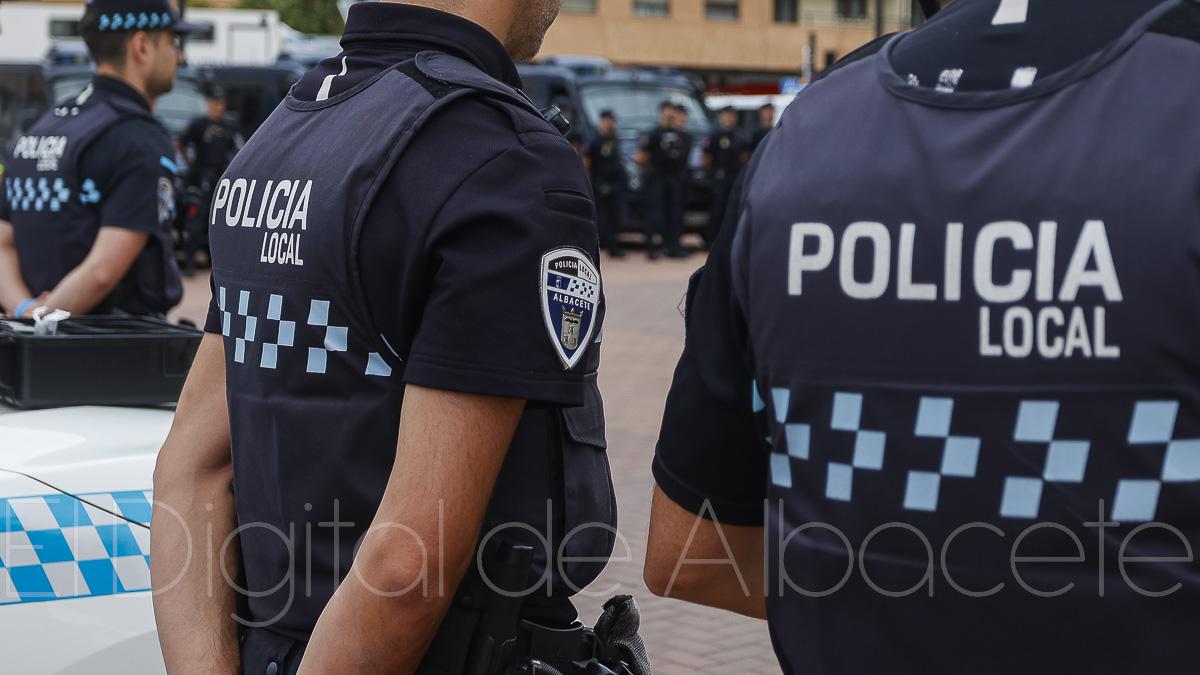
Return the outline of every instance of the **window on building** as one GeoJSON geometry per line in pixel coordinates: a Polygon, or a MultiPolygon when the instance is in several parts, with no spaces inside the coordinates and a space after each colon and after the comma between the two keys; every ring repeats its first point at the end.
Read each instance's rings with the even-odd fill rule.
{"type": "Polygon", "coordinates": [[[634,0],[633,11],[634,15],[643,16],[665,16],[669,15],[669,0],[634,0]]]}
{"type": "Polygon", "coordinates": [[[706,18],[712,20],[730,20],[737,21],[739,14],[739,0],[706,0],[706,18]]]}
{"type": "MultiPolygon", "coordinates": [[[[798,22],[798,12],[799,0],[774,0],[774,20],[777,22],[794,23],[798,22]]],[[[915,3],[919,0],[913,0],[915,3]]]]}
{"type": "Polygon", "coordinates": [[[920,0],[912,0],[911,5],[911,24],[913,28],[920,27],[925,21],[924,11],[920,3],[920,0]]]}
{"type": "Polygon", "coordinates": [[[188,22],[201,27],[201,29],[188,34],[185,38],[186,42],[211,43],[214,41],[214,29],[213,25],[204,23],[188,22]]]}
{"type": "Polygon", "coordinates": [[[55,38],[62,38],[79,37],[80,33],[79,28],[80,24],[80,20],[72,20],[56,19],[50,21],[50,37],[55,38]]]}
{"type": "Polygon", "coordinates": [[[839,19],[863,19],[867,18],[867,0],[837,0],[837,11],[839,19]]]}
{"type": "Polygon", "coordinates": [[[570,13],[591,14],[596,14],[596,0],[563,0],[562,5],[562,11],[570,13]]]}

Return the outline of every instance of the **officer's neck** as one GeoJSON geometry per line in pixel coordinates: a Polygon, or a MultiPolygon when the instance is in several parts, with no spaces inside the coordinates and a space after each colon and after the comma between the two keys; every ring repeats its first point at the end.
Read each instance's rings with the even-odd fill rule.
{"type": "Polygon", "coordinates": [[[127,73],[114,67],[110,64],[98,64],[96,68],[96,75],[106,77],[117,80],[127,85],[140,95],[148,104],[151,99],[147,92],[146,83],[138,78],[132,77],[127,73]]]}

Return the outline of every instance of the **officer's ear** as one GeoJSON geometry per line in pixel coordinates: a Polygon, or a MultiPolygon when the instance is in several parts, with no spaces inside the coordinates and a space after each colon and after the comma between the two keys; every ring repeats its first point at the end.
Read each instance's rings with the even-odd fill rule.
{"type": "Polygon", "coordinates": [[[146,64],[152,60],[152,53],[155,47],[153,37],[145,31],[136,31],[130,36],[126,51],[126,65],[129,66],[146,64]]]}

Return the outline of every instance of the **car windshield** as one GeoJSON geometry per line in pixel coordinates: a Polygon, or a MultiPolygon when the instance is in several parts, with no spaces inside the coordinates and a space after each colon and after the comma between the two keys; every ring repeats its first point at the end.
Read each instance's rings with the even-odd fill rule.
{"type": "MultiPolygon", "coordinates": [[[[155,112],[156,116],[174,137],[179,136],[191,120],[206,115],[207,109],[205,97],[199,83],[184,77],[177,77],[172,91],[159,97],[156,101],[155,112]]],[[[81,72],[55,77],[53,83],[54,100],[59,103],[64,103],[77,97],[86,87],[93,77],[92,72],[81,72]]]]}
{"type": "Polygon", "coordinates": [[[687,130],[701,134],[711,127],[702,103],[686,88],[660,84],[640,83],[593,83],[580,87],[580,95],[584,112],[593,126],[598,126],[600,113],[605,110],[611,110],[616,117],[621,130],[627,133],[648,131],[657,125],[660,104],[664,101],[683,105],[689,114],[687,130]]]}

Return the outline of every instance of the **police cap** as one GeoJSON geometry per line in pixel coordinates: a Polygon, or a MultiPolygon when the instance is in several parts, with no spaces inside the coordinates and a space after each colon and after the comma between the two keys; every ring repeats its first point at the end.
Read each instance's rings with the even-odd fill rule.
{"type": "Polygon", "coordinates": [[[599,115],[600,119],[611,119],[615,120],[616,118],[614,112],[610,109],[606,109],[601,111],[599,115]]]}
{"type": "Polygon", "coordinates": [[[185,23],[178,10],[168,0],[89,0],[80,24],[80,33],[85,34],[147,30],[168,30],[178,33],[187,33],[207,30],[207,27],[185,23]]]}
{"type": "Polygon", "coordinates": [[[206,99],[218,101],[223,101],[227,98],[223,87],[217,84],[212,84],[206,88],[205,93],[206,99]]]}

